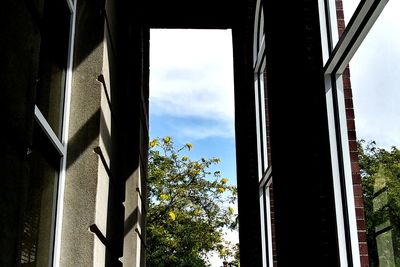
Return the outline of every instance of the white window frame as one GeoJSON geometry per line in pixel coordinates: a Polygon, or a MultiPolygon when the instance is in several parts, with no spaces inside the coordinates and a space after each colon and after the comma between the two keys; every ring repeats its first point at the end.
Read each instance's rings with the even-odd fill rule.
{"type": "Polygon", "coordinates": [[[254,73],[254,84],[256,128],[257,147],[258,169],[259,189],[261,238],[262,256],[262,262],[263,266],[273,266],[272,231],[270,197],[270,190],[272,183],[272,169],[268,160],[267,130],[266,119],[267,115],[265,101],[265,81],[264,77],[265,67],[265,44],[264,21],[264,17],[261,0],[257,0],[255,15],[253,50],[253,59],[254,63],[253,67],[254,73]]]}
{"type": "Polygon", "coordinates": [[[71,14],[70,34],[68,52],[68,57],[66,79],[64,98],[64,105],[62,127],[61,137],[61,141],[64,147],[64,153],[60,165],[60,171],[58,192],[56,213],[55,232],[54,244],[53,265],[54,267],[58,267],[60,264],[61,240],[62,229],[63,213],[64,195],[65,183],[67,160],[67,148],[69,136],[68,134],[70,113],[70,103],[72,87],[73,54],[74,49],[75,31],[76,20],[77,0],[66,0],[70,10],[71,14]]]}
{"type": "Polygon", "coordinates": [[[51,244],[48,258],[53,260],[49,262],[49,267],[55,266],[53,267],[59,266],[60,262],[61,237],[62,229],[63,205],[66,169],[67,161],[67,152],[68,134],[70,110],[70,101],[71,93],[73,58],[75,28],[76,12],[76,1],[68,0],[63,0],[66,2],[70,16],[70,20],[69,37],[67,66],[62,103],[61,105],[63,108],[60,115],[62,120],[60,124],[61,130],[60,139],[56,134],[36,104],[34,108],[34,118],[37,123],[60,156],[60,163],[58,176],[57,189],[55,187],[53,213],[52,229],[51,244]]]}
{"type": "Polygon", "coordinates": [[[381,13],[388,0],[369,0],[361,1],[349,22],[349,23],[339,40],[336,13],[335,0],[319,0],[319,7],[322,43],[322,53],[324,66],[325,88],[327,104],[327,112],[331,154],[333,179],[339,248],[340,266],[361,266],[360,259],[358,235],[354,199],[351,164],[347,131],[343,83],[341,75],[378,17],[381,13]]]}
{"type": "Polygon", "coordinates": [[[257,3],[254,30],[254,58],[253,56],[254,63],[253,67],[254,73],[254,81],[256,117],[257,152],[258,164],[258,174],[259,180],[261,180],[269,165],[268,158],[267,135],[266,118],[265,94],[264,89],[265,84],[264,84],[265,60],[265,41],[264,26],[259,26],[264,24],[261,0],[258,0],[257,3]]]}
{"type": "Polygon", "coordinates": [[[271,165],[259,183],[259,194],[260,208],[261,230],[262,252],[262,258],[263,266],[267,266],[270,267],[274,266],[273,261],[272,224],[271,217],[271,207],[270,203],[271,199],[270,194],[270,189],[272,185],[272,170],[271,165]]]}

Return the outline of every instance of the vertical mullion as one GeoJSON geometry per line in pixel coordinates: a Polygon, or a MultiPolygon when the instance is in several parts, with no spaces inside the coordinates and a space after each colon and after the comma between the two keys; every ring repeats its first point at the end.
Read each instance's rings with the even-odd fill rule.
{"type": "Polygon", "coordinates": [[[259,123],[259,128],[258,128],[260,139],[259,147],[261,154],[261,167],[262,173],[261,171],[261,176],[262,178],[266,169],[265,162],[265,157],[264,152],[265,154],[264,147],[264,125],[263,114],[265,114],[263,108],[263,102],[264,100],[262,96],[263,96],[261,88],[261,83],[264,82],[260,80],[260,72],[257,72],[258,82],[258,86],[257,91],[258,89],[258,101],[259,119],[258,117],[259,123]]]}
{"type": "Polygon", "coordinates": [[[261,120],[261,137],[262,143],[260,144],[261,146],[263,158],[263,173],[265,172],[269,164],[268,159],[267,137],[267,131],[266,118],[267,106],[265,102],[265,82],[264,78],[265,62],[264,58],[262,56],[262,61],[260,65],[260,69],[257,74],[258,75],[259,83],[260,104],[261,120]]]}
{"type": "Polygon", "coordinates": [[[332,84],[330,76],[325,76],[326,97],[327,111],[329,134],[329,139],[331,150],[331,159],[332,169],[333,185],[335,204],[336,222],[337,226],[339,250],[339,254],[341,266],[347,266],[347,254],[346,243],[348,242],[346,239],[344,221],[343,201],[341,191],[342,193],[342,186],[340,181],[339,164],[339,160],[337,146],[337,134],[335,128],[335,118],[333,104],[334,100],[333,93],[332,84]]]}
{"type": "Polygon", "coordinates": [[[264,236],[265,242],[265,252],[264,250],[266,261],[266,266],[270,267],[269,254],[270,247],[269,238],[268,223],[270,216],[270,215],[268,212],[268,207],[267,209],[268,202],[267,202],[269,198],[267,198],[267,191],[269,187],[268,188],[267,184],[266,182],[262,188],[263,192],[263,198],[264,206],[263,204],[264,214],[264,226],[265,238],[264,236]]]}
{"type": "Polygon", "coordinates": [[[265,253],[267,250],[267,236],[265,224],[266,224],[265,216],[266,218],[265,209],[265,197],[264,186],[260,185],[262,186],[259,186],[259,195],[260,211],[260,215],[261,223],[260,221],[261,233],[261,243],[262,250],[261,248],[262,254],[262,258],[263,266],[268,266],[267,254],[265,253]]]}
{"type": "Polygon", "coordinates": [[[258,14],[259,14],[260,6],[260,0],[257,0],[256,8],[255,13],[255,21],[253,35],[254,35],[253,38],[253,58],[255,65],[257,62],[257,58],[259,50],[258,38],[259,24],[259,20],[260,18],[258,14]]]}
{"type": "Polygon", "coordinates": [[[258,172],[258,179],[261,180],[263,175],[262,160],[261,140],[260,129],[260,118],[259,99],[259,81],[257,73],[255,71],[255,75],[256,79],[254,88],[255,92],[255,96],[256,122],[256,128],[257,148],[257,152],[258,172]]]}
{"type": "Polygon", "coordinates": [[[269,265],[269,266],[273,266],[273,252],[272,233],[272,224],[271,207],[270,203],[271,199],[270,194],[272,179],[272,173],[270,173],[268,179],[267,177],[268,180],[265,185],[267,189],[266,194],[267,202],[266,211],[269,216],[269,218],[266,222],[267,230],[267,242],[269,245],[267,253],[267,257],[269,265]]]}
{"type": "Polygon", "coordinates": [[[72,13],[75,8],[75,5],[73,1],[71,0],[65,0],[69,8],[71,13],[72,13]]]}
{"type": "Polygon", "coordinates": [[[346,190],[346,179],[344,167],[343,148],[342,132],[340,124],[340,120],[338,100],[337,86],[336,81],[336,75],[332,73],[331,77],[332,89],[333,105],[334,125],[335,125],[337,152],[339,173],[340,185],[342,200],[342,204],[344,221],[344,225],[346,244],[346,248],[348,264],[349,266],[353,266],[353,259],[351,242],[350,227],[349,215],[348,198],[346,190]]]}
{"type": "Polygon", "coordinates": [[[67,160],[67,151],[68,135],[70,111],[70,103],[72,84],[73,53],[74,49],[74,42],[76,18],[76,0],[72,4],[71,0],[66,0],[71,12],[70,32],[68,48],[68,56],[65,87],[64,90],[64,102],[61,138],[61,141],[64,147],[64,154],[60,163],[60,171],[58,181],[56,208],[55,231],[54,240],[53,259],[52,266],[56,267],[60,266],[61,239],[63,214],[63,204],[65,183],[67,160]]]}

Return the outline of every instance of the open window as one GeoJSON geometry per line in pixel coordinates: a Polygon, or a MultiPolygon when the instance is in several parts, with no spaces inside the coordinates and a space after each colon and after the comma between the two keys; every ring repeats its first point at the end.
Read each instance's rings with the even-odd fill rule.
{"type": "Polygon", "coordinates": [[[264,11],[260,0],[258,0],[256,8],[254,30],[253,51],[254,91],[255,89],[256,123],[257,147],[258,168],[259,188],[260,214],[261,220],[261,228],[262,256],[263,266],[273,266],[272,218],[273,209],[272,192],[272,169],[270,164],[269,133],[268,98],[267,93],[266,74],[265,51],[264,11]]]}
{"type": "Polygon", "coordinates": [[[57,259],[61,221],[63,192],[63,180],[65,175],[68,110],[72,60],[72,40],[74,25],[75,4],[71,0],[47,1],[37,1],[35,6],[39,21],[41,41],[39,64],[39,76],[37,80],[34,113],[34,129],[32,145],[28,154],[29,172],[27,196],[20,242],[20,266],[53,266],[57,259]]]}
{"type": "Polygon", "coordinates": [[[361,266],[356,211],[356,206],[353,188],[351,151],[357,153],[356,142],[349,134],[346,113],[346,92],[343,81],[349,78],[347,67],[350,61],[386,4],[388,0],[369,0],[360,2],[346,28],[341,18],[337,16],[338,5],[342,5],[341,1],[327,0],[320,0],[319,4],[322,41],[326,97],[327,105],[330,141],[335,202],[340,260],[341,266],[361,266]]]}

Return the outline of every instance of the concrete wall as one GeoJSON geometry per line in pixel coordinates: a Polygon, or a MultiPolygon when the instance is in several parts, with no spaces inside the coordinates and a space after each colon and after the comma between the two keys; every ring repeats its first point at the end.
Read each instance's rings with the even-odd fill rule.
{"type": "Polygon", "coordinates": [[[104,21],[96,1],[77,1],[77,5],[74,60],[72,82],[68,147],[64,197],[63,201],[64,209],[62,225],[60,261],[60,266],[93,266],[94,259],[93,248],[97,237],[89,231],[89,227],[96,221],[97,188],[101,186],[103,181],[98,178],[99,158],[94,152],[94,148],[99,146],[101,103],[102,85],[97,81],[97,77],[102,73],[104,48],[104,21]]]}
{"type": "Polygon", "coordinates": [[[145,179],[147,140],[147,131],[148,127],[147,112],[148,84],[143,76],[147,75],[145,54],[148,34],[131,19],[129,9],[135,7],[108,1],[101,5],[94,1],[78,1],[71,106],[70,126],[69,130],[70,142],[68,148],[68,165],[65,190],[61,260],[62,266],[144,266],[144,217],[145,179]]]}

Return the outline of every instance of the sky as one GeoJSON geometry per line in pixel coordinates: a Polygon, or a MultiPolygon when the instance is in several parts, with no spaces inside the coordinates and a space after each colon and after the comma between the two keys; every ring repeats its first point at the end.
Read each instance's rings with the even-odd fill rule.
{"type": "MultiPolygon", "coordinates": [[[[216,169],[221,171],[222,176],[228,178],[230,184],[236,185],[235,145],[234,132],[233,60],[231,30],[159,30],[151,30],[150,47],[150,138],[172,136],[176,145],[193,144],[193,148],[189,156],[194,159],[217,157],[222,160],[216,169]]],[[[214,253],[210,258],[211,267],[222,267],[222,260],[214,253]]],[[[226,232],[226,238],[232,242],[238,243],[238,232],[226,232]]]]}
{"type": "MultiPolygon", "coordinates": [[[[194,148],[190,156],[194,158],[207,157],[219,157],[222,161],[219,166],[223,175],[229,178],[231,183],[236,183],[234,129],[233,76],[231,30],[160,30],[151,30],[150,51],[150,137],[172,136],[177,144],[193,143],[194,148]]],[[[397,14],[400,9],[400,1],[391,0],[357,52],[350,63],[350,68],[358,139],[375,140],[380,147],[389,148],[393,146],[400,147],[400,33],[400,20],[397,14]]],[[[348,21],[360,0],[344,0],[345,19],[348,21]]],[[[214,256],[211,261],[213,267],[221,267],[221,260],[214,256]]],[[[230,233],[228,239],[237,240],[237,235],[230,233]]]]}
{"type": "MultiPolygon", "coordinates": [[[[372,140],[376,141],[378,146],[388,149],[393,146],[400,147],[400,20],[399,16],[400,6],[400,1],[392,0],[388,2],[381,15],[375,23],[362,44],[350,62],[350,69],[355,115],[356,130],[358,139],[372,140]]],[[[353,0],[344,0],[345,20],[349,20],[359,1],[353,0]]]]}
{"type": "Polygon", "coordinates": [[[206,157],[219,157],[222,161],[220,165],[223,175],[234,180],[236,175],[235,170],[233,77],[231,30],[164,30],[151,30],[150,77],[150,137],[172,136],[177,144],[192,143],[194,147],[191,156],[195,158],[206,157]]]}

